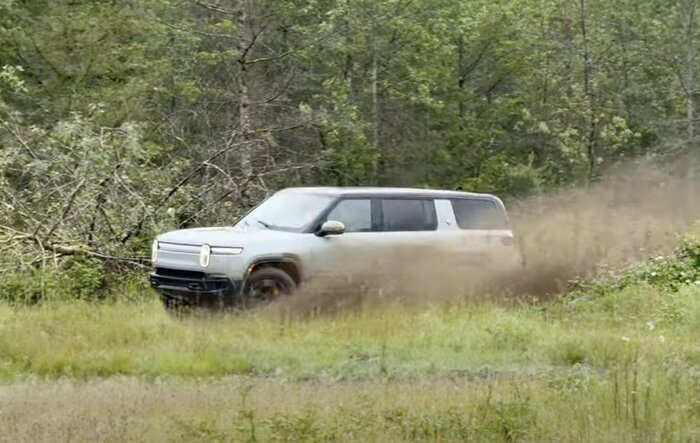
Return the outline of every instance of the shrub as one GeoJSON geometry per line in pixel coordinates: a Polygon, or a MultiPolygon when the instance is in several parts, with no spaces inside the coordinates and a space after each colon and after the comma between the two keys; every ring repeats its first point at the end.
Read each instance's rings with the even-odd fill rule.
{"type": "Polygon", "coordinates": [[[569,296],[572,300],[577,300],[604,297],[630,287],[649,285],[666,292],[676,292],[683,286],[690,284],[700,284],[700,238],[694,235],[688,235],[682,239],[680,246],[670,256],[658,256],[640,264],[636,264],[619,272],[609,272],[592,281],[578,280],[570,281],[569,296]]]}

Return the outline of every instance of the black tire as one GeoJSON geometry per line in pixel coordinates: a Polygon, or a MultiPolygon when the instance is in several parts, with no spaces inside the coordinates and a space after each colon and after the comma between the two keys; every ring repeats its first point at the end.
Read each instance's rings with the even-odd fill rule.
{"type": "Polygon", "coordinates": [[[180,317],[186,314],[191,308],[190,306],[183,301],[165,294],[161,294],[161,300],[165,309],[167,313],[176,317],[180,317]]]}
{"type": "Polygon", "coordinates": [[[247,281],[244,293],[241,301],[244,307],[254,307],[270,303],[280,298],[292,295],[297,290],[297,285],[290,275],[281,269],[269,266],[265,266],[256,269],[252,272],[247,281]]]}
{"type": "Polygon", "coordinates": [[[205,316],[205,317],[218,312],[223,312],[228,306],[221,302],[215,304],[201,305],[194,303],[188,302],[172,297],[166,295],[162,295],[161,298],[165,310],[167,314],[175,318],[180,319],[205,316]]]}

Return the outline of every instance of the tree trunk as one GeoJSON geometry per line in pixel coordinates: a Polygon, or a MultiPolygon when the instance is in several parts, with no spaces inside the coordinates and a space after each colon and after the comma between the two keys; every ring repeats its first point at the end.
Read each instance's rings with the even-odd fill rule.
{"type": "Polygon", "coordinates": [[[686,98],[686,149],[690,152],[690,156],[687,160],[687,168],[686,175],[689,185],[687,188],[693,199],[695,198],[696,187],[696,173],[699,163],[698,159],[699,155],[694,149],[695,139],[695,104],[694,100],[695,90],[695,64],[697,56],[695,45],[695,36],[696,32],[695,27],[696,0],[687,0],[683,2],[683,14],[685,18],[684,26],[685,52],[685,63],[682,80],[686,98]]]}
{"type": "Polygon", "coordinates": [[[345,48],[346,52],[345,59],[345,63],[343,75],[347,85],[348,91],[348,102],[353,103],[353,75],[354,61],[352,52],[354,41],[352,33],[352,21],[350,13],[350,0],[346,0],[346,9],[344,17],[345,25],[345,48]]]}
{"type": "MultiPolygon", "coordinates": [[[[354,49],[353,26],[351,12],[351,0],[345,0],[345,7],[344,22],[345,26],[345,61],[343,69],[343,77],[346,83],[347,90],[346,101],[351,108],[355,103],[355,95],[353,90],[354,84],[353,80],[354,74],[354,64],[355,62],[353,57],[354,49]]],[[[347,130],[344,139],[344,146],[347,152],[351,152],[354,142],[353,132],[347,130]]],[[[347,184],[347,177],[341,179],[343,184],[347,184]]]]}
{"type": "Polygon", "coordinates": [[[466,82],[466,75],[463,71],[464,67],[464,59],[465,55],[464,40],[462,36],[460,35],[457,42],[458,52],[457,68],[458,80],[457,84],[459,97],[458,100],[458,107],[459,129],[463,131],[463,120],[465,113],[465,106],[463,96],[464,87],[466,82]]]}
{"type": "MultiPolygon", "coordinates": [[[[543,166],[545,162],[545,149],[547,142],[547,135],[541,131],[538,131],[532,153],[533,156],[532,161],[532,165],[537,168],[543,166]]],[[[546,55],[545,60],[545,65],[543,70],[542,85],[541,103],[543,114],[547,116],[547,120],[549,120],[547,110],[550,78],[549,71],[550,60],[549,59],[549,55],[546,55]]]]}
{"type": "Polygon", "coordinates": [[[585,0],[579,0],[580,23],[583,41],[584,83],[584,91],[587,102],[587,113],[588,122],[586,146],[587,150],[588,168],[588,174],[587,178],[589,185],[594,177],[596,164],[598,137],[598,128],[596,110],[596,99],[593,84],[593,74],[594,68],[590,53],[590,43],[586,19],[586,7],[585,0]]]}
{"type": "Polygon", "coordinates": [[[247,55],[250,49],[251,41],[247,34],[247,18],[245,2],[244,0],[237,1],[236,20],[238,38],[236,40],[236,49],[239,56],[238,62],[239,68],[236,82],[238,91],[238,130],[241,135],[241,139],[246,143],[242,143],[239,153],[241,171],[244,180],[248,180],[253,174],[252,161],[254,146],[250,142],[252,135],[251,99],[249,94],[247,64],[247,55]]]}
{"type": "MultiPolygon", "coordinates": [[[[542,73],[541,82],[541,88],[540,105],[541,107],[540,118],[546,118],[545,123],[550,124],[550,116],[548,110],[550,75],[551,53],[548,46],[544,43],[539,52],[544,56],[543,61],[543,66],[540,67],[542,73]]],[[[545,164],[545,152],[547,144],[548,135],[542,131],[538,130],[532,150],[532,158],[531,165],[538,169],[545,164]]],[[[542,30],[542,42],[546,41],[546,24],[542,30]]]]}
{"type": "Polygon", "coordinates": [[[694,77],[695,73],[694,66],[696,56],[694,44],[695,30],[694,18],[696,9],[695,0],[686,1],[686,8],[685,15],[686,19],[685,26],[686,51],[685,70],[686,111],[687,139],[688,147],[690,147],[694,140],[694,82],[694,77]]]}
{"type": "Polygon", "coordinates": [[[372,109],[372,117],[373,121],[372,126],[372,145],[373,153],[375,157],[373,161],[373,180],[376,182],[379,176],[379,164],[380,142],[379,138],[380,134],[380,116],[378,90],[378,60],[376,47],[374,48],[372,54],[371,81],[372,109]]]}

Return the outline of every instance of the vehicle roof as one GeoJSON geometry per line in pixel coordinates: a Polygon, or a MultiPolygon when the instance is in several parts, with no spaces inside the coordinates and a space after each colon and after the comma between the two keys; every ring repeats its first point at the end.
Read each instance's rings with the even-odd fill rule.
{"type": "Polygon", "coordinates": [[[496,196],[489,194],[466,192],[462,191],[442,190],[415,188],[389,187],[295,187],[283,189],[281,192],[288,192],[311,193],[339,196],[385,196],[389,195],[414,196],[428,198],[468,198],[466,197],[477,198],[499,200],[496,196]]]}

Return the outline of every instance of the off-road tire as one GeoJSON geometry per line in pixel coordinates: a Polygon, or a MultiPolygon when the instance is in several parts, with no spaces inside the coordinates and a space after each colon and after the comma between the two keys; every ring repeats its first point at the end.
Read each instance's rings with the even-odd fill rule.
{"type": "Polygon", "coordinates": [[[161,295],[160,297],[164,308],[167,313],[175,317],[181,317],[185,315],[190,312],[192,308],[190,305],[183,301],[167,295],[161,295]]]}
{"type": "Polygon", "coordinates": [[[264,266],[254,270],[248,278],[240,302],[244,308],[256,307],[268,304],[280,298],[292,295],[297,290],[297,285],[293,278],[283,270],[270,266],[264,266]]]}

